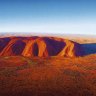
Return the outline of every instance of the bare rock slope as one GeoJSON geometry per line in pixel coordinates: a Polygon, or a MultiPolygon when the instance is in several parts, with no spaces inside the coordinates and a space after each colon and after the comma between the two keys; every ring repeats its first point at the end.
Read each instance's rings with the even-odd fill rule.
{"type": "Polygon", "coordinates": [[[32,37],[12,37],[0,38],[0,56],[15,56],[20,55],[28,57],[37,56],[41,57],[56,56],[72,57],[78,56],[82,56],[82,49],[80,44],[69,40],[60,38],[52,37],[38,37],[34,36],[32,37]]]}

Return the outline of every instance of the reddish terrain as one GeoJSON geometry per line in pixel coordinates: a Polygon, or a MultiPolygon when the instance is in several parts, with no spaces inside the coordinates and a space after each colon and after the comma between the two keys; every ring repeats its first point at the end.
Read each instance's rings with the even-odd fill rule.
{"type": "Polygon", "coordinates": [[[88,56],[76,58],[50,57],[46,58],[36,57],[33,58],[18,56],[1,57],[0,60],[0,96],[96,96],[96,55],[90,55],[88,56]]]}
{"type": "Polygon", "coordinates": [[[80,44],[77,43],[69,40],[60,38],[52,37],[11,37],[7,38],[1,38],[0,41],[0,56],[7,56],[20,55],[28,57],[37,56],[41,57],[56,56],[70,57],[81,56],[83,52],[82,53],[80,44]]]}
{"type": "Polygon", "coordinates": [[[81,44],[68,40],[60,38],[52,37],[10,37],[6,38],[0,38],[0,96],[96,96],[96,49],[96,45],[95,43],[87,44],[81,44]]]}

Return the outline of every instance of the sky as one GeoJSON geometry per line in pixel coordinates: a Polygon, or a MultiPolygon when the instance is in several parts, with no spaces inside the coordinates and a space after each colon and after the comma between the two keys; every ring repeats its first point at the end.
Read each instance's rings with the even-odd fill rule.
{"type": "Polygon", "coordinates": [[[5,32],[27,32],[43,33],[47,34],[51,33],[62,34],[81,34],[96,35],[96,0],[0,0],[0,33],[5,32]]]}

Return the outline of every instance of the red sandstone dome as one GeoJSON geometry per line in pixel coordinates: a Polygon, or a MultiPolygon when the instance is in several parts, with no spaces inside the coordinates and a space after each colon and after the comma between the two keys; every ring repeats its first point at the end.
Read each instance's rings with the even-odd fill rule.
{"type": "Polygon", "coordinates": [[[70,57],[80,56],[82,55],[81,48],[80,44],[77,43],[72,41],[60,38],[54,37],[38,37],[34,36],[32,37],[14,37],[0,38],[0,56],[13,56],[20,55],[28,57],[36,56],[41,57],[55,56],[59,56],[70,57]]]}

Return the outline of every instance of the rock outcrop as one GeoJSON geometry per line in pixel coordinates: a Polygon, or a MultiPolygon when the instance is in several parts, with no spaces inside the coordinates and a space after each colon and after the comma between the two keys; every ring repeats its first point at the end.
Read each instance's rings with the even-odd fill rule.
{"type": "Polygon", "coordinates": [[[60,38],[54,37],[38,37],[35,36],[31,37],[14,37],[0,38],[0,56],[11,56],[20,55],[28,57],[38,56],[41,57],[56,56],[57,56],[71,57],[82,56],[82,50],[80,44],[77,43],[72,41],[60,38]]]}

